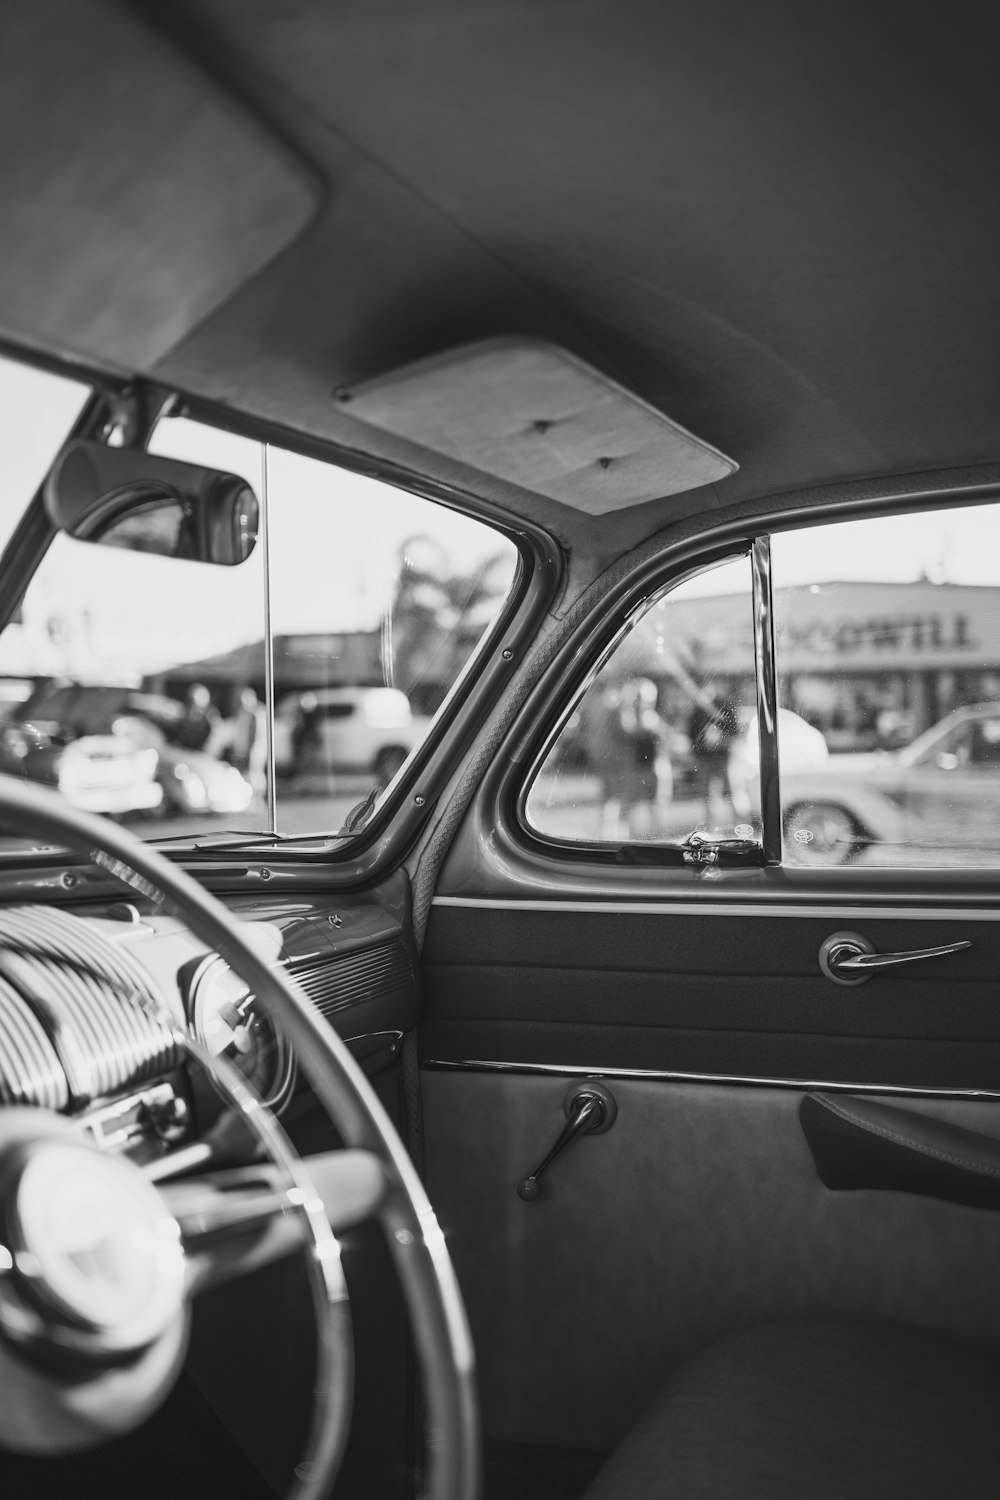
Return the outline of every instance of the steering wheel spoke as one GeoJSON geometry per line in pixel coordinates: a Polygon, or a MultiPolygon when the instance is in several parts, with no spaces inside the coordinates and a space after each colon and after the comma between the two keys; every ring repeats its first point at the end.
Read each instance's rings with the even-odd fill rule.
{"type": "MultiPolygon", "coordinates": [[[[188,1291],[193,1294],[245,1274],[302,1248],[309,1236],[303,1201],[304,1188],[290,1181],[280,1167],[264,1162],[253,1166],[229,1169],[157,1184],[166,1207],[180,1228],[186,1258],[188,1291]]],[[[379,1159],[372,1153],[359,1150],[341,1150],[303,1158],[303,1165],[332,1231],[338,1233],[373,1216],[384,1194],[384,1176],[379,1159]]]]}

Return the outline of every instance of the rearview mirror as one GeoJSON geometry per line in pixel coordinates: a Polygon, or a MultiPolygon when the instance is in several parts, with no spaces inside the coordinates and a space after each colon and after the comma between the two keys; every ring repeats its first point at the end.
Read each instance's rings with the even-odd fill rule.
{"type": "Polygon", "coordinates": [[[239,476],[127,448],[110,448],[99,443],[80,440],[69,443],[56,460],[45,485],[45,507],[54,526],[75,538],[137,551],[227,566],[239,565],[251,555],[257,539],[259,504],[253,489],[239,476]]]}

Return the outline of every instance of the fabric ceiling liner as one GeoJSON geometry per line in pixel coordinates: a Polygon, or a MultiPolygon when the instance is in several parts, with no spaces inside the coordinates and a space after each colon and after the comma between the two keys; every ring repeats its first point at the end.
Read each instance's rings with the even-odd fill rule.
{"type": "Polygon", "coordinates": [[[717,482],[736,471],[738,464],[590,365],[548,340],[507,337],[464,345],[337,393],[356,419],[594,516],[717,482]]]}
{"type": "Polygon", "coordinates": [[[0,7],[0,108],[8,147],[0,161],[0,335],[55,355],[87,352],[94,367],[149,376],[165,387],[425,479],[546,527],[569,552],[611,560],[683,516],[780,500],[782,507],[995,481],[1000,454],[995,392],[1000,388],[1000,195],[995,186],[997,6],[970,0],[959,25],[943,26],[938,11],[899,0],[846,0],[822,13],[789,0],[707,0],[493,3],[488,0],[346,0],[334,6],[275,0],[129,0],[91,24],[97,0],[36,0],[0,7]],[[354,418],[354,407],[330,395],[443,350],[502,335],[547,339],[594,365],[741,464],[726,482],[592,514],[354,418]],[[144,105],[90,157],[77,139],[129,99],[126,33],[149,27],[136,77],[164,105],[154,71],[172,67],[181,103],[192,91],[253,138],[283,184],[247,234],[231,203],[250,187],[245,172],[190,144],[196,121],[179,108],[174,131],[137,139],[144,105]],[[319,183],[317,212],[291,243],[284,191],[301,205],[319,183]],[[288,246],[248,276],[238,268],[269,232],[288,246]],[[88,178],[64,219],[61,197],[74,173],[88,178]],[[153,237],[128,222],[131,194],[153,237]],[[63,135],[49,137],[49,116],[63,112],[63,135]]]}
{"type": "Polygon", "coordinates": [[[300,162],[208,76],[154,29],[111,0],[33,0],[31,5],[8,7],[0,50],[0,134],[9,147],[0,158],[0,193],[5,227],[0,245],[0,333],[102,364],[143,371],[174,347],[296,238],[312,219],[320,196],[300,162]]]}

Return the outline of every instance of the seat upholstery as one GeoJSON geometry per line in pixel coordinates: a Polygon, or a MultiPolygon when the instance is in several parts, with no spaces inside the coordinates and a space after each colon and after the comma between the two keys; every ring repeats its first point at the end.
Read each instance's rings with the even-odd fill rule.
{"type": "Polygon", "coordinates": [[[789,1323],[748,1329],[721,1340],[678,1370],[587,1490],[585,1500],[736,1500],[919,1500],[1000,1494],[1000,1360],[986,1352],[897,1328],[833,1323],[789,1323]]]}

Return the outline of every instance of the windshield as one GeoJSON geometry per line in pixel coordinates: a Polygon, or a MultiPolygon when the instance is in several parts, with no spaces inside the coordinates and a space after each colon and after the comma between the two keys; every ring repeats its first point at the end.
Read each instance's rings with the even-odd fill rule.
{"type": "MultiPolygon", "coordinates": [[[[0,440],[4,457],[4,482],[0,497],[0,549],[6,547],[17,525],[50,468],[52,460],[79,415],[91,391],[83,384],[0,357],[0,440]]],[[[30,693],[39,665],[27,641],[19,611],[0,637],[0,717],[30,693]]]]}
{"type": "Polygon", "coordinates": [[[55,454],[76,420],[90,392],[87,385],[0,357],[0,438],[3,444],[4,464],[4,483],[0,498],[0,548],[6,546],[28,503],[45,477],[55,454]]]}
{"type": "MultiPolygon", "coordinates": [[[[182,417],[161,420],[149,444],[150,452],[237,475],[264,501],[260,544],[235,567],[55,536],[29,583],[17,616],[0,637],[6,695],[0,715],[0,769],[54,786],[78,807],[122,819],[144,839],[198,839],[211,844],[263,835],[356,837],[418,748],[482,642],[514,579],[518,554],[510,541],[480,522],[375,480],[182,417]]],[[[9,364],[2,375],[19,397],[1,413],[43,411],[47,422],[32,429],[33,466],[19,501],[22,509],[61,445],[86,392],[76,391],[76,406],[57,412],[44,376],[29,398],[18,383],[37,373],[9,364]]],[[[16,452],[22,438],[11,416],[7,449],[16,452]]],[[[20,511],[11,502],[10,533],[20,511]]]]}

